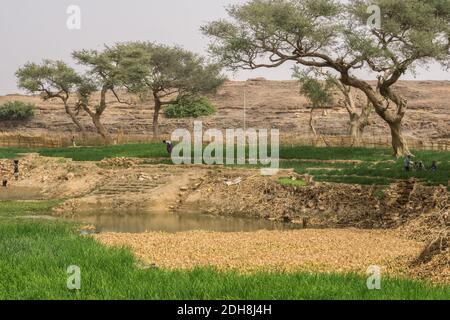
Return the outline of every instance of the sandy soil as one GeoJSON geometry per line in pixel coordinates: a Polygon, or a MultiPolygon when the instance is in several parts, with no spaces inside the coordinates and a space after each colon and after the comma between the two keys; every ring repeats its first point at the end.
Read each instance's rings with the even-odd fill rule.
{"type": "Polygon", "coordinates": [[[99,234],[94,237],[106,245],[130,247],[145,264],[153,264],[159,267],[174,269],[189,269],[200,266],[213,267],[223,270],[256,271],[260,270],[271,271],[309,271],[332,272],[350,272],[365,273],[369,266],[375,265],[392,274],[399,274],[407,268],[408,263],[418,255],[423,247],[423,243],[399,238],[390,232],[380,231],[355,230],[351,229],[343,230],[330,229],[326,230],[266,231],[247,233],[230,233],[190,232],[173,234],[161,233],[127,234],[111,233],[99,234]]]}

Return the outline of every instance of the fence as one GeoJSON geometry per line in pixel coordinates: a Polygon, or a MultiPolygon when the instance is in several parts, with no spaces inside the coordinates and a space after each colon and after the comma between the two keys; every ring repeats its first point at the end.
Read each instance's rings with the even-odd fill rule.
{"type": "MultiPolygon", "coordinates": [[[[95,134],[90,134],[85,136],[66,134],[38,134],[34,135],[30,134],[4,133],[0,133],[0,147],[47,148],[59,148],[72,146],[74,138],[77,146],[98,146],[105,145],[104,140],[99,136],[95,134]]],[[[280,139],[281,144],[300,145],[323,147],[351,147],[356,146],[354,141],[351,136],[339,136],[321,135],[316,137],[309,135],[291,135],[281,135],[280,139]]],[[[424,150],[450,151],[450,139],[425,140],[410,138],[406,138],[410,149],[424,150]]],[[[151,135],[139,134],[126,134],[119,132],[112,136],[112,144],[148,143],[160,141],[151,135]]],[[[377,137],[373,136],[366,136],[358,144],[358,146],[373,148],[389,148],[391,145],[391,138],[382,136],[377,137]]]]}
{"type": "MultiPolygon", "coordinates": [[[[285,135],[281,137],[282,144],[301,145],[323,147],[353,147],[358,146],[372,148],[390,148],[392,144],[390,137],[386,137],[380,136],[376,137],[372,136],[368,136],[364,137],[356,144],[354,140],[351,136],[337,136],[321,135],[316,137],[312,136],[305,136],[285,135]]],[[[410,149],[422,150],[450,151],[450,139],[440,139],[430,140],[418,139],[407,137],[406,140],[410,149]]]]}

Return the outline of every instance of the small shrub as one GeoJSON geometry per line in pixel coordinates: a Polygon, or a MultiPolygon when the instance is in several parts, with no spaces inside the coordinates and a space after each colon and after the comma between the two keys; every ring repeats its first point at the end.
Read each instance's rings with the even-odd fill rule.
{"type": "Polygon", "coordinates": [[[34,105],[18,101],[10,101],[0,106],[0,120],[13,121],[27,120],[34,116],[34,105]]]}
{"type": "Polygon", "coordinates": [[[199,97],[185,96],[180,98],[179,98],[175,104],[168,105],[164,110],[165,116],[168,118],[188,118],[190,117],[197,118],[201,116],[208,116],[214,114],[216,111],[215,107],[212,105],[208,99],[204,97],[199,97]]]}

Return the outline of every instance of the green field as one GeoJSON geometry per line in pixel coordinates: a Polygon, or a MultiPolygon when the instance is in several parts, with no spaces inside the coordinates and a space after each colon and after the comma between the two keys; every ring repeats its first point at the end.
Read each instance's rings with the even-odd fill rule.
{"type": "MultiPolygon", "coordinates": [[[[387,185],[398,180],[414,177],[430,185],[443,185],[448,187],[448,182],[450,178],[450,152],[426,151],[414,151],[417,160],[422,161],[428,169],[433,161],[438,161],[439,170],[435,173],[429,170],[406,172],[403,168],[403,159],[396,159],[392,157],[390,149],[367,148],[346,148],[342,147],[328,148],[322,148],[298,146],[294,147],[286,146],[280,147],[281,168],[294,168],[299,174],[308,173],[314,176],[317,181],[357,184],[376,185],[387,185]],[[358,161],[358,163],[335,162],[331,163],[326,161],[358,161]]],[[[163,144],[130,144],[126,145],[99,147],[63,148],[55,149],[38,149],[0,148],[0,158],[12,158],[22,153],[36,152],[43,156],[71,158],[76,161],[99,161],[106,158],[119,157],[130,157],[145,158],[147,163],[155,164],[160,163],[167,164],[171,163],[168,155],[163,144]]]]}
{"type": "Polygon", "coordinates": [[[426,283],[402,279],[383,279],[381,290],[370,291],[366,287],[366,278],[353,274],[322,274],[300,273],[295,274],[273,273],[263,273],[248,275],[204,269],[189,271],[174,271],[138,268],[139,263],[129,250],[118,248],[108,248],[98,243],[93,238],[80,236],[77,231],[78,226],[69,222],[26,219],[20,216],[45,214],[55,202],[0,202],[0,299],[193,299],[450,299],[450,286],[436,286],[426,283]],[[67,289],[67,268],[72,265],[81,267],[81,290],[74,291],[67,289]]]}

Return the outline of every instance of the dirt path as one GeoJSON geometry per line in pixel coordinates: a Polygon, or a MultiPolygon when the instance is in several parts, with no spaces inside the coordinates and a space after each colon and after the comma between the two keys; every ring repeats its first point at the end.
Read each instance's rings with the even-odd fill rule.
{"type": "Polygon", "coordinates": [[[114,233],[97,234],[95,238],[106,245],[130,247],[137,256],[142,259],[145,264],[172,269],[188,269],[200,266],[215,267],[222,270],[256,271],[260,270],[271,271],[309,271],[332,272],[350,272],[365,273],[368,267],[372,265],[377,265],[387,272],[394,274],[400,274],[401,270],[405,270],[408,263],[418,255],[423,248],[423,244],[415,241],[400,239],[391,232],[387,231],[343,230],[330,229],[326,230],[265,231],[246,233],[233,233],[191,232],[171,234],[165,233],[124,234],[114,233]]]}

